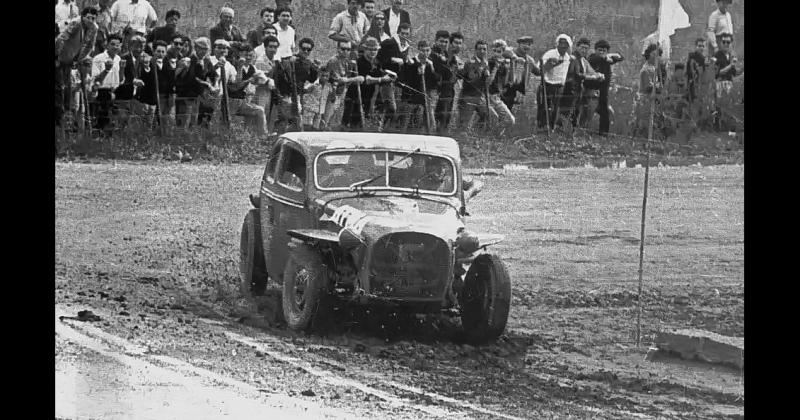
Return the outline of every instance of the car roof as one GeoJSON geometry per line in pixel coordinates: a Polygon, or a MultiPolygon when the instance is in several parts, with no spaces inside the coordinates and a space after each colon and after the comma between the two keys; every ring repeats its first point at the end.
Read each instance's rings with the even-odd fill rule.
{"type": "Polygon", "coordinates": [[[451,157],[455,160],[460,161],[459,146],[455,140],[448,137],[406,134],[402,134],[367,132],[289,132],[281,136],[292,140],[304,148],[306,153],[310,156],[314,156],[323,151],[341,149],[363,148],[368,149],[394,149],[402,151],[412,151],[419,148],[421,152],[440,154],[451,157]]]}

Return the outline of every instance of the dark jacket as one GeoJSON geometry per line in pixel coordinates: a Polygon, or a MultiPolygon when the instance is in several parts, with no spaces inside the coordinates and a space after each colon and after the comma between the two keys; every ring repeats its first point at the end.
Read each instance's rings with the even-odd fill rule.
{"type": "Polygon", "coordinates": [[[298,58],[294,63],[288,60],[282,60],[277,63],[273,69],[273,77],[275,81],[278,95],[285,97],[292,97],[296,92],[298,96],[302,96],[304,85],[306,81],[312,82],[318,78],[318,70],[314,64],[308,60],[303,60],[298,58]],[[293,69],[294,75],[293,81],[291,73],[293,69]]]}
{"type": "Polygon", "coordinates": [[[239,29],[235,25],[231,25],[230,32],[228,32],[218,24],[209,30],[209,37],[212,49],[214,42],[218,39],[223,39],[229,42],[245,42],[245,39],[242,35],[239,29]]]}
{"type": "Polygon", "coordinates": [[[149,44],[159,40],[164,41],[168,46],[172,44],[173,39],[179,34],[176,28],[164,25],[166,26],[157,27],[153,29],[151,33],[147,36],[146,40],[149,44]]]}
{"type": "Polygon", "coordinates": [[[623,60],[623,57],[618,58],[614,57],[610,63],[604,58],[598,54],[594,53],[589,56],[588,61],[594,70],[604,75],[604,80],[601,82],[586,82],[585,86],[590,88],[599,90],[599,96],[600,100],[607,99],[612,73],[611,66],[623,60]]]}
{"type": "Polygon", "coordinates": [[[176,84],[176,93],[177,97],[198,97],[202,91],[202,85],[195,79],[198,78],[202,79],[205,77],[203,63],[199,61],[196,55],[192,54],[190,57],[190,64],[180,72],[176,71],[175,86],[176,84]]]}
{"type": "MultiPolygon", "coordinates": [[[[384,24],[384,33],[391,35],[389,27],[389,18],[391,10],[391,7],[382,11],[385,17],[384,24]]],[[[400,23],[406,23],[411,24],[409,13],[405,10],[401,9],[400,16],[400,23]]]]}
{"type": "Polygon", "coordinates": [[[55,56],[62,65],[69,65],[91,54],[95,46],[95,42],[98,29],[98,25],[94,24],[86,31],[83,26],[81,19],[70,23],[55,39],[55,56]]]}
{"type": "MultiPolygon", "coordinates": [[[[422,64],[415,56],[412,63],[403,65],[398,79],[406,86],[402,86],[401,99],[413,104],[424,104],[425,100],[424,95],[415,91],[423,92],[422,79],[419,73],[419,68],[422,64]]],[[[436,89],[441,79],[439,75],[434,72],[432,65],[427,64],[424,71],[426,93],[436,89]]]]}
{"type": "MultiPolygon", "coordinates": [[[[473,97],[485,95],[486,81],[487,77],[484,73],[484,69],[486,69],[487,65],[483,63],[475,61],[474,57],[465,63],[463,70],[458,74],[464,80],[461,95],[473,97]]],[[[497,65],[497,62],[491,59],[488,63],[488,68],[490,73],[497,65]]],[[[495,93],[490,88],[490,93],[495,93]]],[[[497,75],[494,79],[497,80],[497,75]]],[[[496,83],[491,84],[496,86],[496,83]]]]}
{"type": "Polygon", "coordinates": [[[716,59],[716,79],[723,81],[732,81],[733,77],[737,74],[735,66],[733,67],[724,74],[719,71],[731,64],[732,53],[725,54],[723,51],[719,50],[713,55],[716,59]]]}
{"type": "Polygon", "coordinates": [[[123,72],[124,77],[120,84],[115,91],[116,100],[129,100],[133,99],[133,80],[140,77],[142,66],[141,60],[137,60],[136,64],[134,65],[132,54],[129,52],[121,56],[121,60],[126,60],[126,66],[123,72]]]}
{"type": "MultiPolygon", "coordinates": [[[[366,77],[368,75],[372,77],[383,77],[385,74],[379,62],[374,65],[363,56],[357,60],[358,70],[358,75],[366,77]]],[[[363,105],[365,116],[370,116],[372,109],[372,99],[375,94],[378,84],[368,84],[364,83],[361,87],[361,102],[363,105]]]]}
{"type": "MultiPolygon", "coordinates": [[[[246,94],[245,89],[247,86],[246,84],[239,89],[233,89],[229,87],[228,92],[228,97],[236,99],[246,99],[246,94]]],[[[248,70],[247,69],[241,77],[237,77],[237,79],[245,80],[253,76],[256,70],[254,66],[250,66],[248,70]]],[[[241,73],[241,67],[238,71],[241,73]]]]}
{"type": "Polygon", "coordinates": [[[399,74],[401,66],[399,64],[392,62],[391,58],[400,58],[405,59],[409,51],[408,47],[405,52],[401,52],[398,42],[392,37],[381,42],[377,57],[376,57],[381,66],[385,69],[387,69],[399,74]]]}
{"type": "MultiPolygon", "coordinates": [[[[164,58],[162,68],[158,71],[158,75],[159,93],[162,97],[175,93],[175,70],[171,67],[167,58],[164,58]]],[[[151,65],[156,65],[154,58],[151,65]]]]}

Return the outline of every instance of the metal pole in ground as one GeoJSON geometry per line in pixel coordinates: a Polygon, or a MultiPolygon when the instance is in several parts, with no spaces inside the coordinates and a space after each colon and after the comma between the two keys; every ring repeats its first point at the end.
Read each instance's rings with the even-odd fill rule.
{"type": "Polygon", "coordinates": [[[657,57],[651,95],[651,105],[649,121],[648,138],[645,144],[645,156],[646,154],[642,210],[640,236],[638,279],[638,290],[637,299],[638,307],[636,327],[636,344],[638,348],[641,344],[641,317],[643,309],[642,289],[643,287],[643,260],[646,222],[646,209],[648,192],[650,153],[649,154],[650,143],[653,138],[653,127],[655,107],[656,87],[659,77],[660,70],[659,65],[658,51],[656,49],[655,53],[657,57]]]}

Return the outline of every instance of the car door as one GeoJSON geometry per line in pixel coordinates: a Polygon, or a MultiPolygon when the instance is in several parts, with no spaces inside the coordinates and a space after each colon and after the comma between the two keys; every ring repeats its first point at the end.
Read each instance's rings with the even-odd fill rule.
{"type": "Polygon", "coordinates": [[[288,139],[279,144],[279,156],[276,162],[275,172],[266,194],[269,198],[270,208],[266,216],[267,221],[270,225],[269,235],[265,240],[265,253],[267,269],[271,277],[278,282],[282,283],[283,270],[288,257],[288,249],[287,245],[290,239],[286,233],[288,230],[312,226],[312,220],[306,206],[306,196],[307,160],[300,147],[288,139]]]}
{"type": "Polygon", "coordinates": [[[271,247],[274,228],[276,220],[276,202],[273,198],[277,193],[277,188],[275,180],[275,175],[280,157],[280,152],[283,142],[279,139],[270,154],[262,179],[260,195],[260,220],[262,244],[262,250],[264,255],[264,259],[269,276],[276,280],[279,278],[273,267],[270,262],[271,247]]]}

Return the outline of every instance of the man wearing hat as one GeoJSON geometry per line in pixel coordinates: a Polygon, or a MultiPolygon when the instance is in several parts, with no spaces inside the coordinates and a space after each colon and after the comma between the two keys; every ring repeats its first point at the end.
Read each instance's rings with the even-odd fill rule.
{"type": "Polygon", "coordinates": [[[218,24],[213,27],[209,30],[209,37],[212,44],[216,45],[215,43],[219,38],[229,42],[237,42],[244,43],[245,39],[237,26],[233,24],[235,14],[233,9],[229,7],[222,7],[220,11],[218,24]]]}
{"type": "Polygon", "coordinates": [[[518,46],[512,51],[519,58],[511,62],[511,74],[513,78],[512,82],[508,88],[503,92],[502,99],[510,111],[513,110],[513,107],[516,102],[517,93],[525,95],[531,72],[536,75],[542,75],[540,70],[531,54],[533,42],[533,37],[529,36],[523,36],[517,39],[518,46]]]}
{"type": "Polygon", "coordinates": [[[556,120],[556,115],[559,111],[559,101],[561,101],[562,92],[566,79],[571,59],[571,56],[569,52],[572,47],[572,40],[567,34],[559,34],[556,39],[557,47],[549,50],[542,56],[544,79],[545,83],[540,85],[538,98],[537,120],[539,128],[545,128],[549,118],[549,127],[553,127],[556,120]],[[547,105],[545,108],[545,101],[547,105]]]}
{"type": "MultiPolygon", "coordinates": [[[[225,59],[231,46],[229,42],[223,39],[217,39],[214,43],[214,54],[208,58],[213,68],[209,78],[215,91],[223,92],[223,83],[227,84],[224,88],[229,91],[236,91],[240,90],[241,85],[250,83],[253,79],[241,80],[237,80],[237,69],[225,59]]],[[[263,136],[267,134],[266,129],[266,121],[263,107],[259,106],[238,98],[234,94],[234,98],[227,98],[227,104],[224,105],[220,103],[220,106],[228,106],[228,116],[237,115],[244,116],[245,120],[247,126],[255,130],[256,134],[263,136]]]]}

